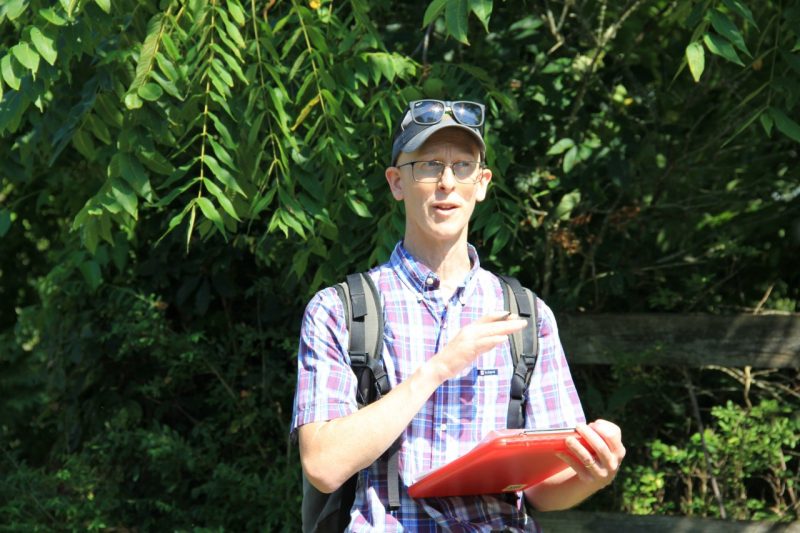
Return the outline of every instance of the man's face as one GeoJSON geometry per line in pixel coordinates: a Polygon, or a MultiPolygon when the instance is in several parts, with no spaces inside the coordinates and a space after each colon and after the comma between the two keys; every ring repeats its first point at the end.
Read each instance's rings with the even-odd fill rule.
{"type": "Polygon", "coordinates": [[[470,218],[477,202],[484,199],[491,174],[490,169],[478,169],[476,183],[462,183],[456,180],[451,168],[447,167],[438,183],[419,183],[412,178],[412,165],[399,166],[412,161],[441,161],[448,165],[459,162],[480,160],[480,151],[470,134],[458,128],[446,128],[436,133],[416,151],[411,153],[401,152],[396,166],[387,168],[386,177],[395,199],[403,201],[406,209],[406,240],[413,240],[418,245],[434,245],[466,237],[470,218]]]}

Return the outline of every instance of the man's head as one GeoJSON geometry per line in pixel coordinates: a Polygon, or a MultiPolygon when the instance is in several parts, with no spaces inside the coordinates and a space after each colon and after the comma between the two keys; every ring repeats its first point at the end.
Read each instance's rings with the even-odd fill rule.
{"type": "Polygon", "coordinates": [[[418,100],[409,103],[404,113],[393,142],[392,159],[392,165],[395,165],[401,152],[409,153],[417,150],[435,133],[446,128],[458,128],[470,133],[476,142],[480,150],[481,160],[485,159],[485,144],[483,138],[484,115],[485,107],[480,103],[464,101],[418,100]]]}
{"type": "Polygon", "coordinates": [[[442,106],[439,112],[432,106],[431,113],[409,117],[415,106],[413,101],[407,109],[403,121],[405,125],[395,139],[392,165],[386,169],[385,175],[395,200],[404,202],[406,214],[405,246],[414,253],[420,253],[422,249],[430,250],[460,240],[466,241],[469,220],[477,202],[484,200],[492,173],[484,164],[485,144],[482,137],[483,107],[478,104],[455,112],[456,118],[451,117],[453,106],[458,106],[458,102],[450,103],[440,102],[442,106]],[[463,112],[471,110],[476,114],[471,116],[463,112]]]}

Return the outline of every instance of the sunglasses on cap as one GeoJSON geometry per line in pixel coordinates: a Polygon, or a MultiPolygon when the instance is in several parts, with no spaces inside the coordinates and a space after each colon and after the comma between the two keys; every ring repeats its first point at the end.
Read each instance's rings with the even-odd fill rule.
{"type": "Polygon", "coordinates": [[[485,106],[479,103],[468,101],[445,101],[429,99],[408,102],[408,109],[410,110],[413,121],[419,125],[428,126],[439,123],[443,118],[445,113],[449,113],[457,122],[463,125],[471,127],[482,127],[484,123],[485,106]]]}

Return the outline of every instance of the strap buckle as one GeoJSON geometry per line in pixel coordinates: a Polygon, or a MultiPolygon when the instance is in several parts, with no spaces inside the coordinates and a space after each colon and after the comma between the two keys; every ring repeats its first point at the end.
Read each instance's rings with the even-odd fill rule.
{"type": "Polygon", "coordinates": [[[350,352],[349,354],[351,362],[351,367],[364,367],[368,366],[369,353],[365,352],[350,352]]]}

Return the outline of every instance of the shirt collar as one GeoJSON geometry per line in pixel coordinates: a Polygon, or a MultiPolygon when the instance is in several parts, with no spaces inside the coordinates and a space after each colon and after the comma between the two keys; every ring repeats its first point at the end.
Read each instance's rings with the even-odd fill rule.
{"type": "MultiPolygon", "coordinates": [[[[403,241],[397,243],[390,259],[390,264],[408,284],[414,292],[421,294],[430,290],[434,290],[439,287],[440,279],[429,267],[417,259],[403,246],[403,241]]],[[[475,248],[471,244],[467,244],[468,250],[468,255],[472,268],[459,285],[459,289],[471,286],[471,281],[480,267],[479,257],[475,248]]]]}

